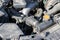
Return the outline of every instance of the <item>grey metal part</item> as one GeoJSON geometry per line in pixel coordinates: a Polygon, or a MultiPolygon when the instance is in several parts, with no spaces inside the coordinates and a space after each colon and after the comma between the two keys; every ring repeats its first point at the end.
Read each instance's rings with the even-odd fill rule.
{"type": "Polygon", "coordinates": [[[33,17],[35,16],[29,16],[31,17],[27,17],[25,21],[27,25],[32,26],[37,26],[35,25],[39,22],[33,17]]]}
{"type": "Polygon", "coordinates": [[[60,25],[59,24],[55,24],[45,30],[41,32],[40,31],[40,35],[46,38],[48,36],[52,33],[59,29],[60,29],[60,25]],[[48,31],[49,34],[47,34],[48,31]],[[47,36],[46,37],[46,35],[47,35],[47,36]]]}
{"type": "MultiPolygon", "coordinates": [[[[28,6],[19,12],[22,12],[23,13],[23,16],[25,15],[28,16],[29,12],[37,6],[37,2],[33,2],[33,3],[28,4],[28,6]]],[[[23,17],[18,17],[19,22],[23,22],[23,21],[26,21],[24,20],[26,17],[24,17],[24,18],[23,17]],[[20,19],[19,19],[20,18],[20,19]],[[22,18],[23,18],[23,19],[22,18]],[[22,20],[23,20],[23,21],[22,20]]],[[[14,16],[12,18],[14,18],[14,16]]],[[[22,15],[21,15],[22,16],[22,15]]],[[[17,17],[16,17],[17,18],[17,17]]]]}
{"type": "Polygon", "coordinates": [[[35,20],[33,16],[29,17],[28,17],[25,22],[26,22],[27,25],[32,26],[36,28],[37,28],[37,33],[39,30],[39,32],[45,29],[50,27],[54,22],[52,20],[46,21],[39,23],[36,19],[35,20]]]}
{"type": "Polygon", "coordinates": [[[2,0],[0,0],[0,9],[2,5],[2,0]]]}
{"type": "Polygon", "coordinates": [[[49,9],[50,8],[55,5],[57,5],[55,4],[60,2],[60,0],[47,0],[46,4],[45,5],[46,10],[48,11],[49,9]]]}
{"type": "Polygon", "coordinates": [[[1,11],[0,14],[0,16],[3,16],[8,17],[8,16],[7,12],[3,9],[0,10],[1,11]]]}
{"type": "Polygon", "coordinates": [[[60,3],[59,3],[55,5],[52,9],[47,12],[47,14],[52,15],[50,14],[54,14],[59,11],[60,11],[60,3]]]}
{"type": "Polygon", "coordinates": [[[11,0],[9,0],[0,0],[3,2],[7,2],[11,0]]]}
{"type": "Polygon", "coordinates": [[[4,15],[5,15],[5,13],[1,11],[0,12],[0,17],[4,15]]]}
{"type": "MultiPolygon", "coordinates": [[[[48,40],[60,40],[60,35],[59,31],[60,33],[60,28],[56,30],[49,35],[44,39],[48,40]]],[[[57,27],[59,27],[58,25],[57,27]]]]}
{"type": "Polygon", "coordinates": [[[0,9],[2,7],[4,2],[9,2],[11,0],[0,0],[0,9]]]}
{"type": "Polygon", "coordinates": [[[0,36],[5,40],[6,39],[13,38],[17,37],[16,38],[20,36],[18,35],[23,35],[23,33],[15,23],[5,23],[1,25],[0,28],[0,36]]]}
{"type": "Polygon", "coordinates": [[[27,5],[26,4],[25,0],[13,0],[13,6],[16,8],[23,8],[27,5]]]}
{"type": "Polygon", "coordinates": [[[34,34],[32,35],[22,36],[21,35],[20,40],[41,40],[42,37],[38,35],[40,34],[34,34]]]}
{"type": "Polygon", "coordinates": [[[2,10],[1,8],[0,13],[0,21],[1,23],[8,22],[8,15],[3,8],[2,10]]]}
{"type": "Polygon", "coordinates": [[[50,27],[54,22],[52,20],[48,20],[50,21],[47,21],[37,24],[36,27],[39,32],[44,30],[45,29],[50,27]]]}
{"type": "Polygon", "coordinates": [[[13,16],[11,17],[14,18],[16,21],[16,23],[21,23],[25,21],[24,19],[26,18],[23,19],[23,17],[13,16]]]}
{"type": "Polygon", "coordinates": [[[24,8],[21,12],[25,15],[29,15],[27,14],[39,4],[36,2],[32,2],[34,3],[27,4],[29,5],[25,7],[27,8],[24,8]]]}
{"type": "Polygon", "coordinates": [[[57,14],[53,16],[55,17],[53,18],[55,23],[60,24],[60,13],[57,14]]]}
{"type": "Polygon", "coordinates": [[[44,11],[40,8],[38,8],[37,11],[38,12],[34,15],[37,17],[41,17],[41,16],[43,12],[44,11]]]}

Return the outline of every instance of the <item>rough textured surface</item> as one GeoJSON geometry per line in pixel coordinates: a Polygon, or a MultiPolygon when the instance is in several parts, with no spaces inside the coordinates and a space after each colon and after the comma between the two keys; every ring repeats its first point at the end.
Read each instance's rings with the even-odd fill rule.
{"type": "Polygon", "coordinates": [[[22,32],[16,24],[12,23],[8,23],[8,25],[6,22],[4,25],[3,23],[1,27],[0,25],[0,35],[2,38],[6,38],[17,37],[22,34],[24,34],[22,32]]]}

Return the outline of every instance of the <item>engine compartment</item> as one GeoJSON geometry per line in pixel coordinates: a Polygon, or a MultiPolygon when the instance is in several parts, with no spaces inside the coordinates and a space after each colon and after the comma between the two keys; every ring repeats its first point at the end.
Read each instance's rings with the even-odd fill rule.
{"type": "Polygon", "coordinates": [[[60,36],[59,37],[60,34],[59,33],[60,29],[59,31],[60,27],[60,0],[0,0],[0,40],[59,40],[60,36]]]}

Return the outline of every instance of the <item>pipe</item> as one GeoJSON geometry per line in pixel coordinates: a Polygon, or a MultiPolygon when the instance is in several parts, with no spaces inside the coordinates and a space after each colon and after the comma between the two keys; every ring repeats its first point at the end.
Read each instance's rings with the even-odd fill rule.
{"type": "Polygon", "coordinates": [[[39,32],[45,30],[45,29],[50,27],[54,22],[52,20],[48,20],[50,21],[47,21],[40,23],[36,25],[37,29],[39,32]]]}

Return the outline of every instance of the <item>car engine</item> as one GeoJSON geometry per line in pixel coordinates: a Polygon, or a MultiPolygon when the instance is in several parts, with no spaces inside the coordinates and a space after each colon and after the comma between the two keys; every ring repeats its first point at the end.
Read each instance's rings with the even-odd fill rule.
{"type": "Polygon", "coordinates": [[[0,40],[60,40],[60,32],[59,34],[60,30],[60,0],[0,0],[0,40]]]}

